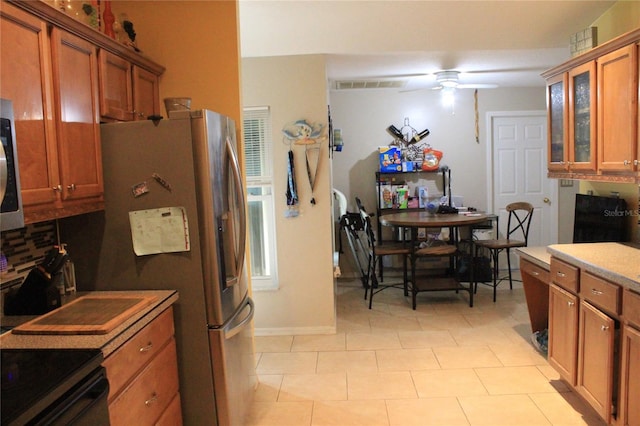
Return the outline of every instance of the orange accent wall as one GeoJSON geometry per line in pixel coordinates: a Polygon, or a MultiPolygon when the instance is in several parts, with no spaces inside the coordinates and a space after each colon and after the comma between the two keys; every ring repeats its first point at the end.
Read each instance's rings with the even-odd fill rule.
{"type": "Polygon", "coordinates": [[[238,27],[238,1],[122,1],[114,0],[111,5],[117,19],[121,21],[121,14],[125,13],[133,24],[136,32],[136,41],[143,54],[166,67],[166,71],[160,81],[160,98],[171,97],[192,97],[192,109],[208,108],[235,118],[239,136],[240,134],[241,112],[239,32],[238,27]]]}

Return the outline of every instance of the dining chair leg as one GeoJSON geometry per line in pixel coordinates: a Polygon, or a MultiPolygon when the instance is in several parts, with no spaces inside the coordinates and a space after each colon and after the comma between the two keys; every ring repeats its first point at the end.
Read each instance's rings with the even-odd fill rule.
{"type": "Polygon", "coordinates": [[[508,264],[508,268],[509,280],[510,289],[513,289],[512,280],[512,276],[510,259],[510,255],[509,248],[507,248],[506,251],[508,264]]]}
{"type": "Polygon", "coordinates": [[[403,255],[403,274],[404,292],[404,296],[407,297],[408,295],[408,264],[407,255],[403,255]]]}
{"type": "Polygon", "coordinates": [[[411,255],[411,280],[412,302],[412,309],[415,310],[417,305],[417,298],[416,275],[416,260],[417,260],[415,255],[411,255]]]}
{"type": "Polygon", "coordinates": [[[493,256],[494,265],[493,282],[493,302],[496,302],[498,279],[499,269],[499,250],[493,250],[492,256],[493,256]]]}

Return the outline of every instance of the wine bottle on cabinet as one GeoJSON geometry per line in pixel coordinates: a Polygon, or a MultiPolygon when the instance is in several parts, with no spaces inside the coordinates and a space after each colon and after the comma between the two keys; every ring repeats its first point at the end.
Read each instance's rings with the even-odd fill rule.
{"type": "Polygon", "coordinates": [[[404,140],[404,136],[401,131],[394,126],[395,125],[390,125],[387,129],[388,132],[395,138],[400,140],[404,140]]]}
{"type": "Polygon", "coordinates": [[[415,143],[421,140],[426,137],[430,134],[430,130],[428,129],[424,129],[424,130],[414,135],[409,142],[411,145],[411,143],[415,143]]]}

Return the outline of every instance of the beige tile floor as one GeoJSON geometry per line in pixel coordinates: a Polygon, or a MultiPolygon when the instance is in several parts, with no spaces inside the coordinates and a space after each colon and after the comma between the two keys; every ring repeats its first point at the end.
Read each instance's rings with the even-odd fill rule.
{"type": "Polygon", "coordinates": [[[337,331],[336,335],[274,336],[256,336],[257,368],[260,383],[246,423],[252,426],[334,426],[487,425],[495,426],[538,425],[602,425],[593,411],[565,386],[543,356],[536,351],[529,342],[530,329],[527,309],[521,284],[516,283],[511,291],[504,282],[499,290],[497,304],[492,302],[491,288],[480,286],[474,308],[468,308],[468,294],[449,292],[419,294],[417,311],[412,309],[400,290],[388,289],[375,296],[373,310],[368,310],[359,281],[339,280],[337,288],[337,331]]]}

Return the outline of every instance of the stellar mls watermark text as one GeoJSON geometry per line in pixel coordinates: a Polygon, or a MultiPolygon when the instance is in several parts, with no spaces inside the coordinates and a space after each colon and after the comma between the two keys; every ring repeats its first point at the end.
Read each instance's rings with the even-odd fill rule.
{"type": "Polygon", "coordinates": [[[604,217],[611,217],[636,216],[640,216],[640,212],[637,210],[606,210],[606,209],[602,212],[604,212],[604,217]]]}

